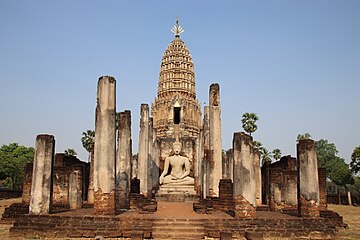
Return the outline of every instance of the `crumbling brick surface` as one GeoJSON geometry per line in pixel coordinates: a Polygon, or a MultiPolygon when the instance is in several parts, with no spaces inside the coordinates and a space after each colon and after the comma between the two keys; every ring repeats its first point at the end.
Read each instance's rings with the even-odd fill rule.
{"type": "Polygon", "coordinates": [[[299,212],[301,217],[310,218],[319,218],[320,216],[319,207],[316,203],[315,201],[310,200],[310,201],[305,199],[304,197],[300,197],[299,201],[300,203],[299,212]]]}
{"type": "Polygon", "coordinates": [[[113,190],[109,193],[104,193],[103,194],[102,189],[99,188],[98,190],[94,192],[94,206],[95,214],[104,215],[115,215],[115,190],[113,190]]]}
{"type": "Polygon", "coordinates": [[[238,195],[234,197],[235,203],[235,218],[239,219],[240,218],[253,218],[256,216],[256,212],[255,207],[248,202],[243,196],[239,195],[238,195]]]}

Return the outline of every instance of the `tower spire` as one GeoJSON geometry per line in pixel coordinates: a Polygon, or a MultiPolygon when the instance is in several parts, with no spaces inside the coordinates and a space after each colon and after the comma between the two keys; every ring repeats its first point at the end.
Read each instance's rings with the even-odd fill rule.
{"type": "Polygon", "coordinates": [[[184,29],[179,25],[179,21],[177,16],[176,21],[176,25],[170,30],[174,33],[175,37],[180,37],[180,36],[184,31],[184,29]]]}

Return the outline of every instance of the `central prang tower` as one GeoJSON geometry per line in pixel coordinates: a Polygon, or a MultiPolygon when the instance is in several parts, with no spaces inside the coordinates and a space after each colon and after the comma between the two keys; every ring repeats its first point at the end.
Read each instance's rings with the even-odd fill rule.
{"type": "Polygon", "coordinates": [[[163,54],[160,71],[157,96],[152,106],[153,127],[156,133],[156,137],[160,144],[160,156],[165,157],[171,152],[171,144],[178,138],[183,144],[183,151],[190,159],[194,159],[194,142],[199,136],[201,125],[201,111],[199,102],[196,98],[195,87],[195,81],[194,66],[191,55],[188,48],[180,38],[180,34],[184,31],[176,20],[176,25],[172,28],[175,38],[168,46],[163,54]]]}

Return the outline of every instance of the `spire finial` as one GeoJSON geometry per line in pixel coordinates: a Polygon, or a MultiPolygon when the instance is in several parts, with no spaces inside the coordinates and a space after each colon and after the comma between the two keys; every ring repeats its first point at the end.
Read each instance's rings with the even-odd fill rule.
{"type": "Polygon", "coordinates": [[[174,33],[175,37],[180,37],[180,33],[181,35],[184,31],[184,29],[179,25],[179,21],[177,16],[176,21],[176,25],[170,30],[174,33]]]}

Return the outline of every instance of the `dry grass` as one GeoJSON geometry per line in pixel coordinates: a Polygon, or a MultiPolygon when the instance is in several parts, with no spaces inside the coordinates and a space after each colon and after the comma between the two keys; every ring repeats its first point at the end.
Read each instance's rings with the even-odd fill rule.
{"type": "Polygon", "coordinates": [[[340,229],[340,234],[339,239],[356,239],[356,240],[360,239],[360,207],[349,206],[345,205],[337,205],[329,204],[327,209],[337,212],[342,216],[344,221],[349,227],[346,229],[340,229]]]}

